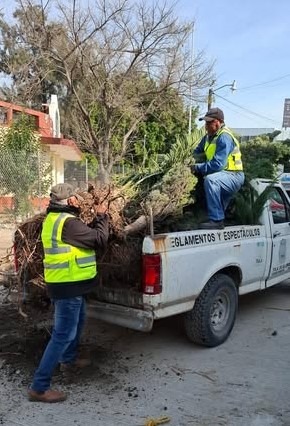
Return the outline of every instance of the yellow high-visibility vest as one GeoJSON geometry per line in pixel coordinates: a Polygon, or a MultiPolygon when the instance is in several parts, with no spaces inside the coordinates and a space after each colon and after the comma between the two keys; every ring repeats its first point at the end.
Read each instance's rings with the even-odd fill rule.
{"type": "Polygon", "coordinates": [[[210,161],[214,157],[216,150],[216,145],[217,139],[222,133],[226,133],[230,135],[234,141],[235,147],[233,151],[228,155],[227,163],[223,170],[232,171],[243,171],[243,166],[241,158],[241,153],[239,143],[235,137],[228,128],[222,127],[217,133],[211,141],[209,141],[208,136],[204,146],[204,150],[207,160],[210,161]]]}
{"type": "Polygon", "coordinates": [[[43,223],[41,237],[44,250],[44,259],[43,263],[44,267],[44,279],[47,284],[60,284],[68,282],[76,282],[90,279],[95,277],[97,273],[96,255],[94,250],[90,249],[79,248],[65,243],[61,240],[62,231],[65,220],[69,217],[76,217],[67,213],[54,213],[52,212],[48,214],[43,223]]]}

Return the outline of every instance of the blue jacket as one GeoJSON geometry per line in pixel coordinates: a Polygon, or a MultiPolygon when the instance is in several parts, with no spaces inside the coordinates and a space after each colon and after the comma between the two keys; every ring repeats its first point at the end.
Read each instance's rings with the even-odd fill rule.
{"type": "MultiPolygon", "coordinates": [[[[229,154],[233,151],[235,147],[235,143],[230,135],[226,133],[222,133],[217,140],[216,151],[214,156],[212,160],[201,163],[195,164],[195,170],[199,173],[203,175],[207,175],[213,173],[223,170],[227,163],[228,158],[229,154]]],[[[201,140],[199,144],[194,151],[194,154],[199,154],[204,153],[204,147],[206,140],[206,135],[201,140]]],[[[212,135],[209,139],[214,138],[212,135]]]]}

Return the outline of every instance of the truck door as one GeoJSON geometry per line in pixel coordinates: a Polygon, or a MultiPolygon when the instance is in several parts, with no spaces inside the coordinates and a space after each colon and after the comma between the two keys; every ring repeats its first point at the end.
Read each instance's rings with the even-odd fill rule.
{"type": "Polygon", "coordinates": [[[268,279],[265,285],[268,287],[282,281],[287,278],[289,278],[290,270],[290,206],[286,196],[279,187],[274,187],[271,193],[269,201],[270,211],[270,223],[272,238],[272,259],[268,279]]]}

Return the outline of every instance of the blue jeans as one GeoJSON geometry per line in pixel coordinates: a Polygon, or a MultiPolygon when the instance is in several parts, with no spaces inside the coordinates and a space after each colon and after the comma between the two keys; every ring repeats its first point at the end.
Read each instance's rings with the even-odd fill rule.
{"type": "Polygon", "coordinates": [[[79,296],[72,298],[53,300],[55,310],[54,315],[54,325],[51,338],[44,352],[38,368],[37,369],[34,375],[31,389],[38,392],[43,392],[49,389],[53,372],[58,363],[71,363],[75,361],[77,354],[77,349],[83,328],[85,319],[85,310],[86,306],[83,296],[79,296]]]}
{"type": "Polygon", "coordinates": [[[239,172],[221,171],[205,176],[204,179],[204,186],[207,205],[208,216],[210,220],[219,221],[224,219],[225,215],[225,211],[230,201],[235,193],[239,191],[244,182],[244,172],[239,172]]]}

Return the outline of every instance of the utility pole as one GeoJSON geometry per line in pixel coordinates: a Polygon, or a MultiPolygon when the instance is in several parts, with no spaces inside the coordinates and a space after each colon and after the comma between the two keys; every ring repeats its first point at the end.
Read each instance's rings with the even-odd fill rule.
{"type": "Polygon", "coordinates": [[[208,93],[208,111],[211,107],[213,102],[213,96],[214,92],[212,88],[210,86],[208,93]]]}
{"type": "Polygon", "coordinates": [[[235,80],[230,84],[226,84],[219,87],[215,89],[214,90],[211,86],[209,89],[208,94],[208,111],[212,106],[213,100],[215,92],[221,89],[222,88],[226,87],[230,87],[230,90],[233,92],[237,89],[236,84],[236,80],[235,80]]]}
{"type": "Polygon", "coordinates": [[[192,24],[191,39],[191,61],[190,65],[191,65],[190,83],[189,108],[188,129],[188,133],[189,135],[191,134],[192,126],[192,105],[193,85],[193,69],[194,49],[194,23],[192,24]]]}

